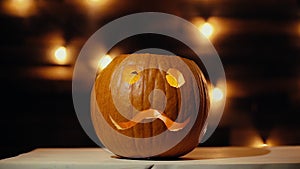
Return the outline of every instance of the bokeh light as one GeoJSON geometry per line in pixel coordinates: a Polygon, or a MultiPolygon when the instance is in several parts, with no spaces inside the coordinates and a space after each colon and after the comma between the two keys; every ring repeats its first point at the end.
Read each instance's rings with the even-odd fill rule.
{"type": "Polygon", "coordinates": [[[58,64],[62,65],[67,63],[68,59],[67,51],[66,47],[62,46],[61,46],[57,48],[54,53],[54,61],[58,64]]]}
{"type": "Polygon", "coordinates": [[[218,89],[217,87],[213,89],[212,92],[212,100],[216,102],[222,100],[224,97],[223,91],[219,88],[218,89]]]}
{"type": "Polygon", "coordinates": [[[3,2],[4,11],[9,14],[21,17],[26,17],[32,15],[36,12],[36,5],[34,0],[7,0],[3,2]]]}
{"type": "Polygon", "coordinates": [[[112,60],[111,56],[110,55],[106,55],[104,56],[99,60],[98,65],[99,69],[102,70],[106,68],[112,60]]]}
{"type": "Polygon", "coordinates": [[[87,0],[87,4],[88,3],[91,5],[96,5],[99,4],[97,5],[105,3],[107,0],[87,0]]]}
{"type": "Polygon", "coordinates": [[[204,24],[199,27],[200,32],[205,36],[205,37],[210,38],[214,31],[214,28],[210,23],[206,22],[204,24]]]}

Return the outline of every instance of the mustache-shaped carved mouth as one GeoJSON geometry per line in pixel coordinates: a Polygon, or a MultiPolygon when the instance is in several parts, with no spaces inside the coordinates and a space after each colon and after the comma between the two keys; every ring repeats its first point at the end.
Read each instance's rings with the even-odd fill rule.
{"type": "Polygon", "coordinates": [[[133,127],[145,119],[159,119],[164,122],[168,130],[172,131],[176,131],[180,130],[186,126],[189,123],[190,119],[191,118],[187,118],[183,123],[179,123],[175,122],[164,114],[155,109],[146,109],[148,110],[141,111],[130,120],[126,122],[117,122],[110,116],[109,115],[110,119],[115,126],[118,130],[125,130],[133,127]]]}

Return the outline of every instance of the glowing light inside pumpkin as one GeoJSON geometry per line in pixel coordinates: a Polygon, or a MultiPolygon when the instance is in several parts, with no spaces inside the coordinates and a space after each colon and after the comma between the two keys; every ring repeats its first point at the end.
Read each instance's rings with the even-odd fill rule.
{"type": "Polygon", "coordinates": [[[174,79],[176,78],[171,75],[166,75],[167,82],[171,85],[170,86],[178,88],[176,87],[178,87],[178,83],[176,79],[174,79]]]}
{"type": "Polygon", "coordinates": [[[222,100],[224,97],[223,91],[220,89],[216,87],[216,89],[215,87],[212,91],[212,100],[217,102],[218,101],[222,100]]]}
{"type": "Polygon", "coordinates": [[[177,88],[181,87],[185,82],[184,78],[182,74],[179,70],[171,68],[167,71],[168,74],[166,75],[166,79],[170,86],[177,88]]]}
{"type": "Polygon", "coordinates": [[[106,68],[110,63],[112,60],[111,56],[110,55],[106,55],[104,56],[99,60],[98,65],[99,69],[102,70],[106,68]]]}
{"type": "Polygon", "coordinates": [[[208,38],[213,34],[214,30],[213,26],[209,23],[207,22],[204,23],[204,24],[199,27],[200,32],[206,37],[208,38]]]}
{"type": "Polygon", "coordinates": [[[140,78],[140,73],[139,75],[136,71],[131,73],[129,82],[128,82],[130,85],[136,83],[140,78]]]}
{"type": "Polygon", "coordinates": [[[140,75],[140,68],[135,65],[131,66],[129,66],[124,69],[123,72],[123,76],[122,74],[123,81],[124,81],[131,85],[135,83],[139,80],[141,76],[140,75]]]}
{"type": "Polygon", "coordinates": [[[67,51],[66,47],[62,46],[60,47],[59,47],[55,50],[54,55],[55,62],[58,64],[66,64],[68,59],[67,56],[67,51]]]}

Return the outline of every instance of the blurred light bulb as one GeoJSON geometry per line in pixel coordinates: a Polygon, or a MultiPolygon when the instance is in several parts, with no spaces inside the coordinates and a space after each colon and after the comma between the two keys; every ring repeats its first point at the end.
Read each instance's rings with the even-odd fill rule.
{"type": "Polygon", "coordinates": [[[65,47],[61,46],[62,47],[58,47],[55,51],[54,54],[55,60],[57,64],[65,64],[67,61],[67,49],[65,47]]]}
{"type": "Polygon", "coordinates": [[[208,38],[213,34],[214,29],[212,25],[210,23],[206,22],[199,28],[199,29],[204,36],[208,38]]]}
{"type": "Polygon", "coordinates": [[[106,55],[104,56],[100,59],[98,63],[98,67],[102,70],[106,68],[110,63],[112,60],[111,56],[110,55],[106,55]]]}
{"type": "Polygon", "coordinates": [[[87,3],[90,5],[99,5],[103,4],[108,0],[87,0],[87,3]]]}
{"type": "Polygon", "coordinates": [[[224,95],[221,89],[217,88],[214,88],[212,91],[212,100],[215,101],[219,101],[223,99],[224,95]]]}
{"type": "Polygon", "coordinates": [[[33,0],[7,0],[3,2],[4,11],[5,11],[10,14],[13,15],[22,17],[26,17],[31,15],[35,13],[36,12],[36,8],[35,1],[33,0]]]}

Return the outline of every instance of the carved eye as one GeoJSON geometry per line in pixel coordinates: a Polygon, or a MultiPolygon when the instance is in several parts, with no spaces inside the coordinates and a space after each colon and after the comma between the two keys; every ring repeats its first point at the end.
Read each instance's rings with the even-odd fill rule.
{"type": "Polygon", "coordinates": [[[130,73],[130,80],[127,82],[131,85],[135,83],[140,79],[140,74],[136,71],[134,71],[130,73]]]}
{"type": "Polygon", "coordinates": [[[124,71],[123,74],[123,78],[127,83],[131,85],[137,82],[140,78],[139,69],[135,66],[129,66],[131,67],[127,67],[124,71]]]}
{"type": "Polygon", "coordinates": [[[166,79],[169,85],[176,88],[180,88],[185,82],[184,78],[182,74],[179,70],[171,68],[169,69],[168,69],[166,77],[166,79]]]}

